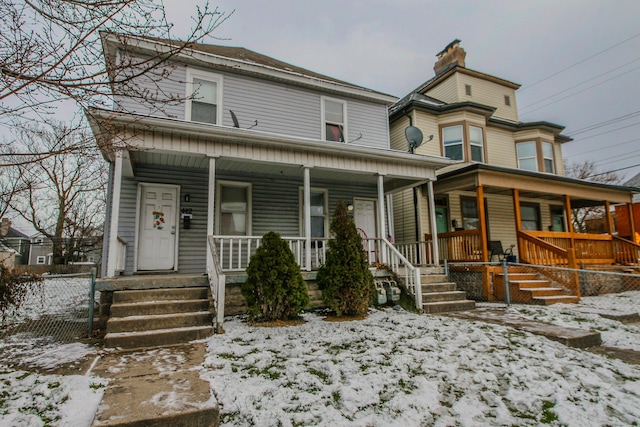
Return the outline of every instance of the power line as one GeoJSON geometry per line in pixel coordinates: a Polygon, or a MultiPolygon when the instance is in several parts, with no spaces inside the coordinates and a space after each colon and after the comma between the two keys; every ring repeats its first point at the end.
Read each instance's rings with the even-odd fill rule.
{"type": "Polygon", "coordinates": [[[635,116],[640,115],[640,110],[635,112],[620,116],[598,123],[582,128],[576,130],[572,132],[567,132],[567,134],[573,137],[581,133],[588,132],[592,130],[622,121],[626,120],[635,116]]]}
{"type": "Polygon", "coordinates": [[[639,164],[637,164],[609,171],[597,174],[595,174],[585,177],[588,178],[604,175],[610,173],[618,172],[618,171],[630,169],[640,166],[640,162],[639,164]]]}
{"type": "Polygon", "coordinates": [[[608,51],[629,41],[639,36],[640,36],[640,32],[624,40],[606,48],[590,56],[559,71],[553,73],[529,85],[522,89],[520,89],[520,93],[528,89],[561,73],[577,66],[603,53],[608,51]]]}
{"type": "Polygon", "coordinates": [[[612,147],[616,147],[628,144],[634,142],[640,141],[640,138],[635,138],[637,139],[634,139],[615,144],[610,144],[606,146],[597,148],[592,150],[580,152],[581,153],[578,153],[582,155],[599,151],[606,149],[610,149],[612,147]]]}
{"type": "Polygon", "coordinates": [[[593,135],[581,138],[579,141],[584,141],[584,140],[599,136],[608,134],[618,130],[625,129],[631,127],[640,125],[640,122],[639,122],[628,125],[616,128],[608,131],[593,135]]]}

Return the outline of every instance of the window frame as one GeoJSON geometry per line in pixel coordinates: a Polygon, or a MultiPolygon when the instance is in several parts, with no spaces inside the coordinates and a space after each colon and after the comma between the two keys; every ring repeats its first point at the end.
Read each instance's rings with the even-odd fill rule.
{"type": "MultiPolygon", "coordinates": [[[[556,174],[556,164],[554,143],[544,139],[536,138],[518,141],[515,141],[516,145],[516,157],[518,169],[545,173],[556,174]],[[518,146],[521,144],[526,144],[528,143],[534,145],[535,160],[536,170],[521,168],[521,159],[525,159],[518,154],[518,146]],[[550,147],[550,151],[551,157],[545,156],[544,149],[545,146],[550,147]],[[547,170],[546,160],[551,162],[551,171],[547,170]]],[[[528,160],[533,157],[527,157],[528,160]]]]}
{"type": "MultiPolygon", "coordinates": [[[[462,149],[462,159],[459,161],[471,163],[487,163],[486,127],[475,122],[461,121],[459,122],[453,122],[441,125],[439,126],[440,136],[441,155],[446,158],[446,146],[453,146],[454,144],[445,144],[445,130],[449,128],[461,126],[462,133],[462,142],[455,145],[461,145],[462,149]],[[481,145],[471,143],[470,128],[472,127],[480,129],[482,137],[482,145],[481,149],[482,157],[482,161],[474,160],[473,157],[472,145],[477,147],[481,145]]],[[[455,161],[459,159],[451,159],[455,161]]]]}
{"type": "Polygon", "coordinates": [[[36,264],[38,265],[42,265],[46,264],[46,256],[37,256],[36,259],[36,264]]]}
{"type": "Polygon", "coordinates": [[[236,235],[239,236],[252,236],[252,184],[248,182],[234,181],[217,181],[216,186],[216,195],[215,218],[215,229],[217,235],[223,235],[221,232],[221,217],[223,212],[221,204],[222,200],[222,187],[228,187],[245,188],[247,196],[247,208],[245,213],[246,219],[246,223],[245,225],[246,231],[244,235],[236,235]]]}
{"type": "Polygon", "coordinates": [[[348,128],[347,101],[343,99],[321,96],[321,139],[324,141],[347,143],[348,128]],[[343,122],[341,124],[340,122],[327,120],[326,115],[326,101],[338,103],[342,105],[342,118],[343,122]],[[338,141],[328,140],[326,131],[327,125],[333,125],[342,126],[342,133],[343,141],[338,141]]]}
{"type": "Polygon", "coordinates": [[[185,120],[200,123],[218,125],[222,125],[223,109],[223,77],[222,75],[206,71],[187,67],[185,93],[186,97],[185,108],[185,120]],[[193,82],[194,78],[208,81],[216,83],[216,122],[214,123],[194,121],[191,117],[192,113],[192,106],[194,86],[193,82]]]}
{"type": "Polygon", "coordinates": [[[538,171],[539,166],[538,161],[537,150],[537,146],[536,141],[522,141],[516,143],[516,153],[517,163],[518,169],[532,171],[538,171]],[[533,156],[521,156],[518,150],[519,147],[523,147],[526,144],[533,144],[533,156]],[[530,160],[530,158],[534,160],[535,169],[524,168],[521,163],[525,160],[530,160]]]}
{"type": "Polygon", "coordinates": [[[528,231],[542,231],[542,219],[541,215],[540,204],[534,202],[520,201],[520,211],[521,229],[528,231]],[[524,213],[523,207],[531,208],[535,210],[536,216],[535,222],[536,220],[536,228],[534,229],[524,227],[524,218],[523,211],[524,213]]]}
{"type": "Polygon", "coordinates": [[[560,205],[549,205],[550,219],[551,223],[549,227],[549,231],[564,232],[566,231],[566,219],[564,213],[564,207],[560,205]],[[562,220],[561,223],[562,226],[560,230],[556,230],[554,226],[555,225],[554,220],[555,218],[559,218],[562,220]]]}
{"type": "MultiPolygon", "coordinates": [[[[324,236],[322,237],[317,237],[312,236],[312,239],[325,239],[329,237],[329,193],[327,188],[310,187],[310,194],[317,193],[322,193],[323,195],[324,207],[323,205],[324,215],[322,215],[324,218],[323,222],[324,226],[323,232],[324,236]]],[[[300,235],[304,237],[304,187],[299,187],[299,219],[300,217],[299,225],[301,230],[300,235]]],[[[310,212],[310,217],[318,217],[321,215],[314,215],[310,212]]]]}

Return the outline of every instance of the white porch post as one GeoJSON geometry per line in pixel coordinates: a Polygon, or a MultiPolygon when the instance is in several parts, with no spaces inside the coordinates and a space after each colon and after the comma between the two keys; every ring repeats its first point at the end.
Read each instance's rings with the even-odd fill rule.
{"type": "Polygon", "coordinates": [[[109,232],[109,248],[106,273],[107,277],[111,277],[115,276],[116,267],[118,256],[118,235],[119,213],[121,192],[121,188],[123,172],[123,152],[118,150],[115,154],[113,185],[113,190],[111,196],[111,206],[109,232]]]}
{"type": "MultiPolygon", "coordinates": [[[[386,238],[385,231],[385,208],[384,185],[384,175],[380,174],[378,176],[378,181],[377,185],[378,189],[378,203],[377,201],[378,209],[378,236],[381,238],[386,238]]],[[[387,254],[385,250],[381,250],[381,262],[386,265],[387,262],[387,254]]]]}
{"type": "Polygon", "coordinates": [[[429,179],[428,184],[428,198],[429,210],[430,224],[432,240],[433,260],[433,264],[437,266],[439,265],[439,253],[438,242],[437,225],[435,208],[434,189],[433,181],[429,179]]]}
{"type": "Polygon", "coordinates": [[[311,271],[311,226],[310,207],[311,203],[310,196],[310,167],[304,166],[304,207],[303,211],[304,219],[305,254],[305,265],[304,267],[306,271],[311,271]]]}
{"type": "MultiPolygon", "coordinates": [[[[208,191],[207,223],[207,236],[215,234],[214,233],[215,205],[215,167],[216,159],[213,157],[209,157],[209,168],[208,191]]],[[[210,247],[208,243],[208,236],[206,245],[207,251],[207,271],[209,271],[214,267],[211,265],[212,259],[212,255],[210,247]]]]}

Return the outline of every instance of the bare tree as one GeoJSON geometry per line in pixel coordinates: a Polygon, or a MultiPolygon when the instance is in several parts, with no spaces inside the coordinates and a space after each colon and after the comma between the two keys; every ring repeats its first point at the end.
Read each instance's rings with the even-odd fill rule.
{"type": "MultiPolygon", "coordinates": [[[[590,161],[586,161],[582,163],[570,163],[565,166],[566,175],[573,178],[606,184],[621,184],[621,178],[613,172],[606,172],[602,173],[598,171],[594,163],[590,161]]],[[[589,220],[602,220],[605,216],[604,206],[589,207],[572,209],[573,222],[574,228],[577,232],[585,233],[593,231],[589,225],[589,220]]]]}
{"type": "Polygon", "coordinates": [[[25,190],[16,194],[10,202],[11,209],[17,214],[33,225],[36,230],[51,240],[54,264],[64,264],[99,242],[100,230],[103,226],[106,191],[106,165],[101,159],[97,149],[88,147],[80,153],[74,151],[42,158],[41,153],[56,151],[56,147],[76,144],[89,138],[84,133],[65,124],[59,123],[52,127],[34,126],[26,127],[20,133],[20,141],[24,151],[17,157],[13,158],[13,168],[19,170],[19,180],[16,184],[25,190]],[[33,157],[29,158],[28,153],[33,153],[33,157]]]}
{"type": "MultiPolygon", "coordinates": [[[[0,0],[0,125],[14,129],[29,122],[46,123],[59,106],[66,101],[71,101],[79,111],[92,106],[109,106],[112,85],[125,88],[129,97],[150,100],[155,97],[153,104],[177,101],[166,97],[161,91],[154,92],[135,84],[127,85],[130,80],[147,75],[149,81],[158,81],[167,75],[165,64],[191,44],[200,42],[211,37],[215,29],[231,15],[209,6],[208,2],[194,8],[191,29],[180,33],[180,42],[175,38],[173,25],[168,21],[162,0],[0,0]],[[128,44],[138,36],[164,39],[168,48],[139,57],[131,56],[117,63],[106,64],[101,41],[106,33],[118,37],[126,53],[128,44]]],[[[61,154],[85,149],[89,144],[51,147],[51,152],[42,155],[61,154]]]]}

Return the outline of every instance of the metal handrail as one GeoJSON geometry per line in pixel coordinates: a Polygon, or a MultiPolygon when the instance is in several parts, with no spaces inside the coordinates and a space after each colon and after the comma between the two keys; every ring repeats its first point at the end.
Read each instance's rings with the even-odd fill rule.
{"type": "Polygon", "coordinates": [[[214,237],[210,235],[208,237],[208,244],[210,249],[209,254],[209,259],[207,265],[208,280],[213,300],[215,312],[215,316],[213,320],[213,325],[215,333],[224,333],[223,327],[224,317],[225,294],[226,284],[226,277],[223,272],[219,262],[214,237]]]}
{"type": "Polygon", "coordinates": [[[422,293],[420,273],[420,268],[416,267],[410,263],[394,245],[385,238],[381,238],[382,247],[385,252],[383,258],[386,258],[391,271],[404,280],[404,285],[407,291],[414,297],[415,305],[418,310],[422,310],[422,293]]]}

